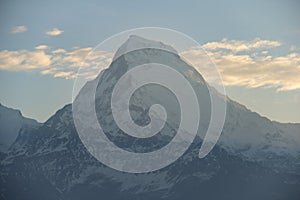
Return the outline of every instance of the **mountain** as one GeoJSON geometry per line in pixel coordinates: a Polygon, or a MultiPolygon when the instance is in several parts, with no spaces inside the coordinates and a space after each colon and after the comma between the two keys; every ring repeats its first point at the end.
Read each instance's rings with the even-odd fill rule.
{"type": "Polygon", "coordinates": [[[23,117],[20,111],[14,109],[8,108],[0,104],[0,128],[1,126],[0,133],[0,152],[4,153],[5,152],[6,152],[16,139],[20,132],[21,131],[25,129],[32,129],[37,128],[41,125],[35,120],[23,117]]]}
{"type": "MultiPolygon", "coordinates": [[[[93,81],[87,83],[79,93],[84,96],[93,84],[97,83],[95,103],[97,118],[108,138],[122,148],[138,152],[146,152],[150,149],[158,149],[167,144],[176,132],[180,119],[179,104],[174,95],[165,88],[154,85],[148,85],[136,91],[133,95],[129,106],[132,118],[138,125],[146,125],[149,121],[148,111],[150,105],[157,104],[163,105],[169,114],[164,128],[156,136],[148,140],[134,139],[129,137],[120,130],[114,121],[110,107],[111,93],[118,79],[125,73],[136,66],[150,61],[165,64],[174,68],[188,79],[196,93],[197,97],[202,99],[199,103],[201,114],[199,133],[189,148],[177,161],[166,167],[149,173],[133,174],[117,171],[102,164],[90,154],[82,143],[76,130],[72,110],[72,105],[67,105],[58,111],[49,119],[37,129],[25,130],[21,131],[5,157],[1,162],[0,198],[9,200],[18,199],[54,199],[71,200],[117,199],[127,200],[140,199],[164,199],[168,200],[191,199],[259,199],[279,199],[298,200],[300,195],[300,124],[281,124],[267,119],[226,97],[227,111],[223,132],[216,146],[205,158],[199,159],[198,155],[201,144],[210,119],[210,104],[208,89],[202,76],[191,77],[187,71],[195,72],[193,68],[184,62],[175,51],[171,51],[169,46],[135,36],[130,38],[119,50],[109,68],[104,71],[93,81]],[[139,47],[135,51],[129,52],[132,47],[139,47]]],[[[221,95],[214,93],[220,101],[225,100],[221,95]]]]}

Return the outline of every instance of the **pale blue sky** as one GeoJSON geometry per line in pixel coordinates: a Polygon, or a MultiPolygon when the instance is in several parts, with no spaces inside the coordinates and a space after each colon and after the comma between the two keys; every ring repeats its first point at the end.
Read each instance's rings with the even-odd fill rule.
{"type": "MultiPolygon", "coordinates": [[[[280,47],[268,50],[271,56],[287,55],[292,48],[294,52],[300,53],[300,2],[294,1],[215,1],[109,1],[28,1],[0,1],[0,51],[17,51],[24,50],[33,51],[37,45],[46,45],[54,49],[62,48],[69,51],[74,47],[84,48],[93,47],[108,37],[121,31],[133,28],[149,26],[154,26],[174,29],[189,35],[201,44],[205,44],[209,42],[220,41],[224,38],[231,40],[251,41],[257,38],[283,43],[280,47]],[[49,36],[44,33],[54,28],[63,29],[63,34],[56,36],[49,36]],[[11,29],[16,26],[26,26],[26,32],[12,34],[11,29]]],[[[73,79],[55,78],[51,75],[43,75],[38,71],[15,70],[3,69],[0,73],[0,102],[7,106],[20,109],[25,116],[44,121],[58,109],[71,101],[72,95],[73,79]]],[[[248,88],[244,86],[226,86],[227,93],[230,97],[251,109],[273,120],[285,122],[300,122],[300,89],[285,91],[278,91],[273,87],[248,88]]]]}

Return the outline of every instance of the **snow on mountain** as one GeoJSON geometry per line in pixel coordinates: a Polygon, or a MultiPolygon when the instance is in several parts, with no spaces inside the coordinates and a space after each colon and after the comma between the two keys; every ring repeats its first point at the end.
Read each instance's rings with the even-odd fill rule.
{"type": "Polygon", "coordinates": [[[39,126],[39,123],[35,120],[23,117],[20,111],[14,109],[8,108],[0,104],[0,151],[2,152],[6,152],[16,139],[19,134],[20,130],[23,129],[37,127],[39,126]]]}
{"type": "Polygon", "coordinates": [[[127,53],[133,50],[136,50],[146,48],[152,48],[159,49],[171,52],[175,54],[177,54],[177,51],[172,47],[161,42],[157,41],[149,40],[139,36],[135,35],[130,35],[129,39],[121,45],[117,51],[114,56],[113,61],[119,57],[119,56],[127,53]]]}
{"type": "Polygon", "coordinates": [[[299,138],[300,132],[300,124],[298,123],[281,123],[273,121],[272,123],[276,126],[285,137],[289,138],[299,145],[300,143],[300,136],[299,138]]]}
{"type": "MultiPolygon", "coordinates": [[[[226,120],[222,134],[218,144],[229,152],[243,156],[243,158],[256,161],[267,160],[273,165],[272,160],[275,160],[279,157],[291,157],[298,158],[300,154],[300,126],[287,124],[279,126],[279,123],[273,122],[248,109],[244,106],[227,98],[227,111],[226,120]]],[[[109,110],[110,95],[105,94],[111,94],[113,87],[122,74],[129,70],[133,67],[148,62],[160,63],[172,67],[184,75],[189,70],[194,69],[181,60],[170,46],[154,41],[149,40],[135,36],[131,36],[120,48],[117,52],[116,56],[126,51],[131,53],[124,54],[122,58],[116,60],[110,65],[110,69],[103,73],[97,91],[96,101],[101,111],[105,110],[106,122],[111,125],[109,129],[114,127],[114,130],[118,130],[118,126],[113,126],[114,121],[109,110]],[[159,48],[153,53],[148,47],[159,48]],[[140,49],[140,51],[132,52],[129,51],[134,48],[140,49]]],[[[177,113],[179,105],[167,91],[154,88],[145,87],[142,91],[140,90],[135,93],[135,97],[131,106],[146,111],[151,103],[159,103],[165,107],[172,116],[167,123],[172,126],[178,122],[177,113]]],[[[198,77],[195,72],[193,77],[184,76],[189,80],[197,94],[199,101],[201,113],[201,126],[198,135],[203,138],[203,133],[201,130],[205,130],[209,122],[210,116],[208,93],[205,83],[202,77],[198,77]]],[[[138,109],[131,111],[132,117],[137,116],[141,119],[138,109]]],[[[218,97],[218,99],[222,99],[221,95],[215,93],[218,97]]],[[[290,165],[287,161],[285,165],[290,165]]]]}
{"type": "MultiPolygon", "coordinates": [[[[185,72],[194,69],[187,64],[175,53],[160,48],[153,50],[148,48],[135,50],[115,59],[111,64],[95,81],[99,81],[96,93],[96,104],[98,120],[110,140],[120,147],[130,149],[134,151],[141,152],[162,147],[175,135],[180,119],[179,105],[172,93],[164,88],[153,86],[144,87],[135,92],[130,103],[132,119],[142,126],[150,122],[147,112],[150,105],[158,103],[164,106],[170,117],[167,119],[166,126],[158,135],[150,140],[144,141],[127,137],[117,126],[114,122],[110,108],[111,92],[118,79],[125,73],[137,65],[149,62],[156,62],[172,66],[189,80],[200,101],[201,117],[199,132],[193,143],[184,155],[172,164],[160,170],[144,174],[129,174],[114,170],[100,163],[88,153],[79,138],[74,125],[72,111],[72,105],[67,105],[58,111],[48,120],[37,129],[21,131],[18,137],[9,150],[7,155],[1,163],[0,199],[60,199],[64,200],[95,199],[120,199],[124,200],[141,199],[147,200],[154,199],[179,200],[184,198],[193,199],[242,199],[246,200],[255,199],[281,199],[298,200],[300,183],[300,160],[299,125],[283,124],[271,121],[249,110],[245,107],[229,99],[227,101],[227,114],[223,132],[218,143],[212,151],[203,159],[198,158],[199,148],[210,118],[210,101],[208,90],[201,75],[195,79],[190,77],[185,72]]],[[[131,47],[169,46],[156,42],[133,36],[118,50],[117,54],[130,51],[131,47]]],[[[90,81],[83,88],[81,92],[83,96],[91,83],[90,81]]]]}
{"type": "Polygon", "coordinates": [[[247,160],[251,160],[262,163],[269,167],[284,170],[291,170],[296,171],[300,169],[300,161],[294,162],[294,161],[299,159],[300,153],[300,124],[281,124],[277,122],[274,122],[251,111],[244,106],[240,105],[240,104],[229,99],[228,102],[226,119],[222,134],[218,142],[218,144],[232,154],[238,155],[247,160]]]}

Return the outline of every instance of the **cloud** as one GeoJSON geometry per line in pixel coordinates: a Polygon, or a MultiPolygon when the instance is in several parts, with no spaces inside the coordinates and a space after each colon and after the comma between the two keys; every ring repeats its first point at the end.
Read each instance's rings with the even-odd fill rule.
{"type": "Polygon", "coordinates": [[[265,40],[261,40],[260,38],[256,38],[250,42],[241,40],[229,40],[225,38],[218,42],[212,42],[206,43],[206,44],[202,46],[207,50],[221,50],[219,49],[234,51],[232,52],[248,51],[260,49],[266,49],[281,46],[281,43],[277,41],[265,40]]]}
{"type": "Polygon", "coordinates": [[[70,52],[66,52],[65,55],[64,60],[68,62],[75,63],[79,63],[77,62],[83,61],[83,60],[87,55],[88,53],[92,51],[92,48],[88,47],[89,48],[76,48],[72,51],[70,52]]]}
{"type": "MultiPolygon", "coordinates": [[[[261,40],[256,39],[251,42],[240,41],[236,40],[232,41],[223,40],[220,42],[213,42],[203,45],[207,51],[208,54],[217,67],[222,77],[225,86],[242,86],[251,88],[264,87],[273,87],[277,89],[277,91],[284,91],[300,89],[300,53],[291,52],[284,55],[276,56],[271,56],[268,51],[264,50],[274,47],[279,46],[280,43],[275,41],[261,40]],[[260,51],[254,53],[242,52],[242,49],[246,50],[260,49],[260,51]]],[[[200,65],[203,64],[199,56],[199,51],[195,48],[181,53],[185,58],[192,61],[192,63],[200,65]]]]}
{"type": "Polygon", "coordinates": [[[44,75],[49,75],[50,73],[50,75],[55,73],[58,69],[53,67],[52,68],[48,68],[41,71],[40,73],[44,75]]]}
{"type": "Polygon", "coordinates": [[[61,49],[56,49],[51,52],[55,54],[66,53],[66,50],[59,48],[61,49]]]}
{"type": "Polygon", "coordinates": [[[102,64],[106,67],[110,63],[114,53],[103,52],[105,51],[94,52],[93,56],[86,57],[88,53],[92,51],[92,48],[89,47],[85,48],[74,48],[71,50],[60,49],[56,49],[51,51],[48,46],[44,45],[39,45],[33,51],[25,50],[12,51],[4,50],[0,50],[0,70],[15,71],[36,71],[44,75],[49,75],[55,77],[59,77],[69,79],[75,78],[78,70],[81,66],[82,71],[81,75],[90,79],[94,77],[98,74],[99,69],[99,65],[102,64]]]}
{"type": "Polygon", "coordinates": [[[53,28],[51,31],[47,31],[46,34],[50,36],[56,36],[61,35],[64,31],[57,28],[53,28]]]}
{"type": "Polygon", "coordinates": [[[54,74],[54,77],[63,77],[67,79],[71,79],[76,77],[76,73],[71,71],[67,72],[58,72],[54,74]]]}
{"type": "Polygon", "coordinates": [[[27,31],[27,27],[22,25],[23,26],[16,26],[11,29],[11,33],[16,34],[17,33],[21,33],[27,31]]]}
{"type": "Polygon", "coordinates": [[[38,50],[45,50],[49,48],[47,45],[38,45],[40,46],[36,46],[35,49],[38,50]]]}
{"type": "Polygon", "coordinates": [[[41,51],[30,51],[26,50],[14,51],[3,50],[1,51],[0,52],[0,69],[3,70],[15,71],[26,70],[31,70],[44,68],[48,67],[51,63],[51,55],[47,55],[45,52],[41,51]]]}
{"type": "MultiPolygon", "coordinates": [[[[275,56],[270,55],[269,49],[277,47],[281,43],[274,41],[256,39],[249,42],[245,41],[234,40],[234,42],[227,40],[212,42],[203,45],[206,49],[209,56],[216,65],[222,77],[225,86],[242,86],[251,88],[264,87],[273,87],[280,91],[284,91],[300,89],[300,53],[295,51],[289,52],[283,55],[275,56]],[[213,44],[223,44],[221,45],[211,45],[213,44]]],[[[0,69],[11,71],[36,71],[42,74],[57,77],[69,79],[75,78],[79,67],[81,71],[80,75],[90,79],[95,77],[99,72],[99,70],[104,68],[110,64],[114,54],[110,52],[99,51],[89,54],[93,49],[89,47],[83,48],[74,48],[70,50],[62,49],[50,49],[45,45],[39,45],[34,51],[24,50],[13,51],[3,50],[0,51],[0,69]]],[[[204,52],[201,47],[195,47],[187,51],[182,52],[179,54],[195,65],[206,65],[201,58],[204,52]]],[[[209,74],[209,67],[200,72],[209,76],[204,77],[206,80],[213,79],[209,74]]],[[[187,74],[193,76],[189,71],[187,74]]]]}
{"type": "Polygon", "coordinates": [[[216,64],[218,66],[223,77],[224,83],[227,85],[233,85],[244,86],[252,88],[263,87],[275,87],[278,91],[283,90],[289,90],[300,89],[300,54],[293,53],[286,55],[277,57],[267,56],[256,56],[252,57],[248,55],[237,55],[231,54],[225,55],[217,54],[213,54],[212,57],[216,64]]]}

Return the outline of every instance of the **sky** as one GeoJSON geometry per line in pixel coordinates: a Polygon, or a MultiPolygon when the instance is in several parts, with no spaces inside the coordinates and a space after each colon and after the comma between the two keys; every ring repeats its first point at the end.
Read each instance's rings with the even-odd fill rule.
{"type": "Polygon", "coordinates": [[[41,122],[45,121],[59,109],[72,100],[72,91],[77,64],[98,44],[110,36],[129,29],[141,27],[160,27],[173,29],[189,35],[202,45],[217,66],[226,87],[227,95],[232,99],[244,105],[250,109],[272,120],[283,122],[300,122],[300,2],[295,0],[280,1],[274,0],[234,1],[140,1],[136,0],[128,1],[31,1],[0,0],[0,101],[4,106],[20,109],[24,116],[36,119],[41,122]]]}

